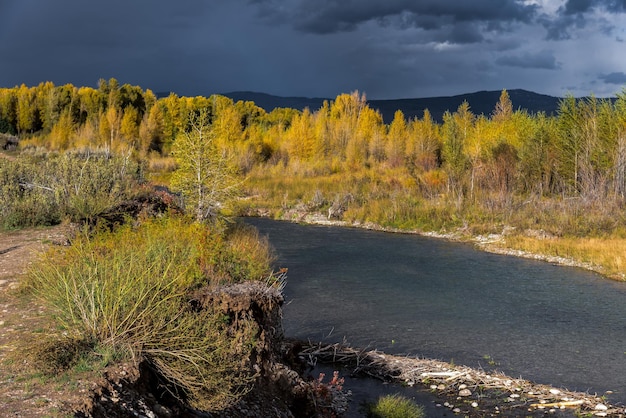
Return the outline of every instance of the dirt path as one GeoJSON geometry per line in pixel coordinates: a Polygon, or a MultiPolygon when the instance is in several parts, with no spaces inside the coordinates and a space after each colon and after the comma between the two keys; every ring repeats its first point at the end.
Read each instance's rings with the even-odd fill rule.
{"type": "Polygon", "coordinates": [[[29,367],[27,357],[23,355],[25,341],[35,342],[51,328],[50,316],[43,306],[18,291],[22,274],[41,252],[48,246],[65,241],[65,227],[58,227],[30,229],[11,232],[0,232],[0,417],[57,417],[72,416],[68,412],[64,412],[66,405],[78,402],[87,392],[87,383],[64,381],[63,376],[53,377],[46,377],[29,367]]]}

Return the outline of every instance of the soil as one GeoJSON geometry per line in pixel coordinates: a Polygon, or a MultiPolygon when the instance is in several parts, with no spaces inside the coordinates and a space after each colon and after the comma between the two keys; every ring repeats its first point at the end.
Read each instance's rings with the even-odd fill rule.
{"type": "Polygon", "coordinates": [[[36,344],[38,338],[46,333],[52,325],[50,313],[36,301],[24,295],[20,290],[21,279],[30,264],[50,245],[66,243],[67,225],[48,228],[40,228],[0,233],[0,417],[21,417],[70,416],[74,405],[81,403],[93,385],[87,380],[65,380],[63,376],[47,377],[33,368],[24,352],[29,345],[36,344]]]}

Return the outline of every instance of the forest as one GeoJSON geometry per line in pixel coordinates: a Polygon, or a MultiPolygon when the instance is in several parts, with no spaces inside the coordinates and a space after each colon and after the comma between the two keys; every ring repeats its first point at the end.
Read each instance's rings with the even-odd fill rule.
{"type": "MultiPolygon", "coordinates": [[[[268,212],[277,218],[299,212],[322,212],[331,218],[395,228],[428,231],[464,230],[471,234],[499,233],[505,229],[519,231],[509,238],[509,246],[584,258],[587,262],[605,264],[579,249],[554,249],[554,239],[538,244],[537,236],[559,239],[568,246],[588,245],[601,248],[594,239],[621,245],[626,232],[624,210],[626,187],[626,91],[613,99],[564,97],[555,117],[516,108],[505,89],[489,115],[474,114],[468,102],[444,114],[442,123],[435,122],[427,110],[421,118],[408,119],[398,110],[391,123],[385,124],[379,111],[369,106],[365,95],[357,91],[339,95],[318,109],[300,110],[280,108],[267,112],[252,102],[235,101],[217,94],[210,97],[180,97],[173,93],[161,98],[151,91],[112,80],[100,80],[97,88],[42,83],[32,88],[24,85],[0,89],[0,133],[6,149],[17,137],[20,155],[96,151],[128,158],[142,166],[151,181],[167,185],[184,158],[176,157],[175,143],[193,128],[190,116],[204,114],[210,128],[206,136],[215,146],[215,150],[241,175],[243,195],[233,214],[268,212]]],[[[614,260],[607,274],[623,273],[621,260],[614,260]]]]}

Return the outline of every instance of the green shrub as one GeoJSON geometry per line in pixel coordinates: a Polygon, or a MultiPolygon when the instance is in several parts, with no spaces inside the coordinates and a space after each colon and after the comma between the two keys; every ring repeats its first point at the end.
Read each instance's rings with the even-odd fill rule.
{"type": "Polygon", "coordinates": [[[89,153],[85,154],[68,153],[60,155],[30,156],[24,155],[14,160],[3,160],[0,166],[0,227],[9,228],[56,224],[64,220],[79,222],[92,222],[109,209],[117,205],[132,195],[137,185],[142,179],[142,171],[139,165],[128,158],[111,156],[107,154],[89,153]]]}
{"type": "Polygon", "coordinates": [[[376,404],[372,405],[368,413],[368,417],[373,418],[421,418],[425,416],[423,408],[409,399],[399,395],[387,395],[379,398],[376,404]]]}
{"type": "MultiPolygon", "coordinates": [[[[223,408],[247,390],[253,377],[247,361],[259,329],[253,321],[240,320],[234,330],[227,317],[209,308],[198,309],[190,303],[192,291],[202,286],[235,280],[243,280],[247,274],[255,274],[254,279],[266,280],[272,276],[267,262],[270,251],[259,244],[253,253],[243,254],[252,244],[240,245],[244,232],[238,231],[229,238],[199,223],[192,223],[180,217],[146,220],[139,226],[124,225],[113,231],[102,231],[94,235],[81,234],[67,247],[53,249],[31,268],[27,280],[27,288],[53,308],[60,330],[73,341],[87,341],[91,343],[80,346],[89,350],[97,349],[115,353],[112,357],[138,361],[146,360],[170,382],[173,393],[200,408],[209,410],[223,408]]],[[[72,364],[74,360],[60,356],[61,365],[72,364]]],[[[56,354],[53,350],[49,356],[53,362],[56,354]]]]}

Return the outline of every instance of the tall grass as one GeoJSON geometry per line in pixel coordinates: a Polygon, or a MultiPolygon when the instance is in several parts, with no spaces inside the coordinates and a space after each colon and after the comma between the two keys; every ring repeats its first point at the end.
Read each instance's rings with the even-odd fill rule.
{"type": "MultiPolygon", "coordinates": [[[[80,234],[69,247],[53,249],[31,268],[26,282],[27,288],[53,308],[61,333],[94,351],[114,352],[113,357],[136,361],[145,360],[170,381],[173,393],[202,409],[218,409],[227,405],[247,390],[254,375],[246,363],[258,332],[258,327],[253,321],[239,321],[235,330],[223,315],[209,308],[200,310],[192,306],[190,299],[193,290],[203,286],[249,279],[266,280],[271,277],[270,265],[271,253],[266,243],[255,242],[255,235],[240,228],[227,235],[181,217],[147,220],[137,228],[127,224],[112,232],[102,231],[94,235],[80,234]]],[[[66,358],[63,364],[72,364],[66,358]]]]}
{"type": "Polygon", "coordinates": [[[534,254],[545,254],[574,260],[581,263],[586,263],[594,267],[607,276],[622,281],[626,280],[626,239],[618,237],[592,238],[564,237],[554,237],[541,239],[536,237],[525,236],[521,234],[506,236],[505,247],[521,250],[534,254]]]}

